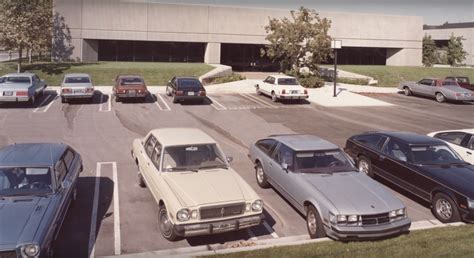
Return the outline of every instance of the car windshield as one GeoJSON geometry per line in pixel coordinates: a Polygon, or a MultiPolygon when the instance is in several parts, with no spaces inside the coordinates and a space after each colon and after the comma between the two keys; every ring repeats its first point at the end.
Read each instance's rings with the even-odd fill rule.
{"type": "Polygon", "coordinates": [[[87,77],[68,77],[65,79],[65,83],[76,84],[82,83],[80,84],[86,83],[90,83],[90,79],[87,77]]]}
{"type": "Polygon", "coordinates": [[[122,78],[120,82],[121,85],[131,85],[129,86],[138,85],[142,85],[143,83],[143,79],[139,77],[124,77],[126,78],[122,78]]]}
{"type": "Polygon", "coordinates": [[[304,173],[327,173],[342,172],[353,171],[354,169],[351,163],[343,153],[339,150],[331,150],[327,151],[314,151],[296,152],[296,167],[294,171],[304,173]]]}
{"type": "Polygon", "coordinates": [[[427,146],[412,146],[411,149],[413,159],[413,163],[417,165],[444,165],[457,164],[461,164],[465,163],[459,156],[446,145],[431,145],[427,146]]]}
{"type": "Polygon", "coordinates": [[[4,80],[5,83],[30,83],[30,79],[29,77],[21,76],[9,76],[11,77],[6,77],[4,80]]]}
{"type": "Polygon", "coordinates": [[[51,173],[49,168],[39,167],[9,167],[7,168],[0,168],[0,196],[11,196],[30,195],[45,194],[52,193],[53,190],[51,173]]]}
{"type": "Polygon", "coordinates": [[[186,90],[198,90],[202,88],[201,84],[198,80],[194,79],[179,79],[178,81],[178,85],[179,89],[186,90]]]}
{"type": "Polygon", "coordinates": [[[278,81],[278,85],[299,85],[298,81],[294,78],[279,78],[278,81]]]}
{"type": "Polygon", "coordinates": [[[194,170],[214,168],[227,168],[228,166],[225,156],[216,144],[203,144],[201,145],[172,146],[164,148],[163,165],[163,170],[168,172],[190,170],[194,170]]]}

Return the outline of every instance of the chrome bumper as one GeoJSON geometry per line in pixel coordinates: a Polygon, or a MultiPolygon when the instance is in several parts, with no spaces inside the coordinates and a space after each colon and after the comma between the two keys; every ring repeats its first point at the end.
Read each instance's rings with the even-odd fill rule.
{"type": "Polygon", "coordinates": [[[381,225],[365,226],[343,226],[331,225],[330,228],[326,226],[325,227],[327,235],[335,239],[342,240],[363,240],[381,238],[394,235],[401,234],[408,231],[411,225],[411,221],[407,218],[401,220],[381,225]]]}
{"type": "Polygon", "coordinates": [[[263,214],[227,220],[217,221],[205,223],[200,223],[179,225],[175,225],[174,228],[175,232],[178,236],[187,237],[202,235],[214,234],[233,231],[259,225],[263,222],[264,217],[263,214]]]}

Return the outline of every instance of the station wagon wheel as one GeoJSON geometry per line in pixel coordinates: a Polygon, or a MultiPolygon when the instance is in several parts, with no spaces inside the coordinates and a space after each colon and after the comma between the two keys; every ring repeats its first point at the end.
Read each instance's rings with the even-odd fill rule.
{"type": "Polygon", "coordinates": [[[262,188],[266,188],[270,187],[270,185],[267,180],[263,167],[259,161],[257,161],[255,167],[256,177],[258,185],[262,188]]]}
{"type": "Polygon", "coordinates": [[[170,219],[169,219],[167,210],[165,206],[166,205],[161,205],[159,209],[159,225],[162,236],[166,239],[170,241],[174,241],[178,239],[178,237],[174,231],[174,227],[170,219]]]}
{"type": "Polygon", "coordinates": [[[410,91],[409,87],[405,87],[403,88],[404,94],[404,95],[408,96],[412,95],[411,90],[410,91]]]}
{"type": "Polygon", "coordinates": [[[142,172],[138,172],[137,177],[138,185],[143,188],[146,187],[146,184],[141,173],[142,172]]]}
{"type": "Polygon", "coordinates": [[[432,207],[432,211],[437,219],[444,223],[447,223],[460,221],[460,215],[457,206],[453,200],[445,194],[441,193],[437,193],[433,199],[432,207]]]}
{"type": "Polygon", "coordinates": [[[370,160],[364,156],[359,157],[358,166],[359,171],[360,171],[371,177],[375,176],[373,174],[373,173],[370,160]]]}
{"type": "Polygon", "coordinates": [[[276,96],[275,92],[272,92],[271,97],[273,102],[277,102],[278,100],[277,96],[276,96]]]}
{"type": "Polygon", "coordinates": [[[325,237],[325,231],[319,214],[315,207],[313,205],[309,205],[307,208],[306,221],[308,232],[310,236],[311,239],[325,237]]]}
{"type": "Polygon", "coordinates": [[[441,93],[437,93],[436,96],[436,98],[437,102],[442,103],[446,101],[446,100],[445,96],[441,93]]]}

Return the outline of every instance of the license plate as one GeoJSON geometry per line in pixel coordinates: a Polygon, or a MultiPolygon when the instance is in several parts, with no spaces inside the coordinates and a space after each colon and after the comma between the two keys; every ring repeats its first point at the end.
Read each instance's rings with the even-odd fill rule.
{"type": "Polygon", "coordinates": [[[77,89],[72,92],[74,93],[84,93],[84,90],[80,89],[77,89]]]}
{"type": "Polygon", "coordinates": [[[13,92],[11,91],[5,91],[4,93],[3,91],[3,96],[13,96],[13,92]]]}
{"type": "Polygon", "coordinates": [[[188,94],[187,92],[188,96],[194,96],[196,94],[193,92],[188,92],[188,94]]]}
{"type": "Polygon", "coordinates": [[[130,90],[126,93],[129,95],[136,95],[136,91],[134,90],[130,90]]]}
{"type": "Polygon", "coordinates": [[[464,93],[465,98],[466,97],[470,97],[472,95],[469,93],[464,93]]]}
{"type": "Polygon", "coordinates": [[[298,91],[297,90],[293,90],[289,93],[294,94],[298,94],[298,91]]]}

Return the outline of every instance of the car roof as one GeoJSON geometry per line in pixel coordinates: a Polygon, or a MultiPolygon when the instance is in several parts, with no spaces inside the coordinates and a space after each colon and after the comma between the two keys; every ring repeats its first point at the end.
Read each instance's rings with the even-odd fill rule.
{"type": "Polygon", "coordinates": [[[24,143],[22,144],[14,144],[6,146],[0,149],[0,166],[50,166],[54,165],[57,160],[61,157],[68,145],[57,143],[24,143]]]}
{"type": "Polygon", "coordinates": [[[162,128],[160,129],[155,129],[150,132],[152,133],[163,146],[173,146],[195,144],[213,144],[217,142],[208,135],[201,130],[196,128],[162,128]]]}
{"type": "Polygon", "coordinates": [[[268,137],[278,141],[296,151],[303,151],[324,150],[332,150],[340,148],[336,145],[315,135],[293,134],[289,134],[285,135],[272,135],[268,137]]]}
{"type": "Polygon", "coordinates": [[[4,77],[9,77],[24,76],[28,76],[30,77],[36,75],[33,73],[26,72],[24,73],[10,73],[3,76],[4,77]]]}
{"type": "Polygon", "coordinates": [[[412,145],[421,144],[433,144],[444,143],[443,141],[430,137],[426,135],[423,135],[410,132],[396,131],[380,131],[376,133],[387,136],[391,138],[395,138],[408,144],[414,144],[412,145]]]}
{"type": "Polygon", "coordinates": [[[118,78],[124,78],[128,77],[137,78],[137,77],[139,78],[143,78],[143,76],[134,74],[121,74],[123,75],[118,75],[118,78]]]}
{"type": "Polygon", "coordinates": [[[176,80],[187,79],[191,79],[198,80],[198,78],[190,76],[176,76],[175,78],[176,80]]]}
{"type": "Polygon", "coordinates": [[[448,132],[463,132],[467,133],[474,134],[474,128],[472,129],[466,129],[452,130],[448,130],[440,131],[432,132],[431,134],[445,133],[448,132]]]}
{"type": "Polygon", "coordinates": [[[294,77],[286,75],[268,75],[277,79],[284,78],[289,78],[294,79],[294,77]]]}
{"type": "Polygon", "coordinates": [[[68,73],[70,74],[65,74],[65,77],[90,77],[90,75],[89,74],[81,73],[68,73]]]}

